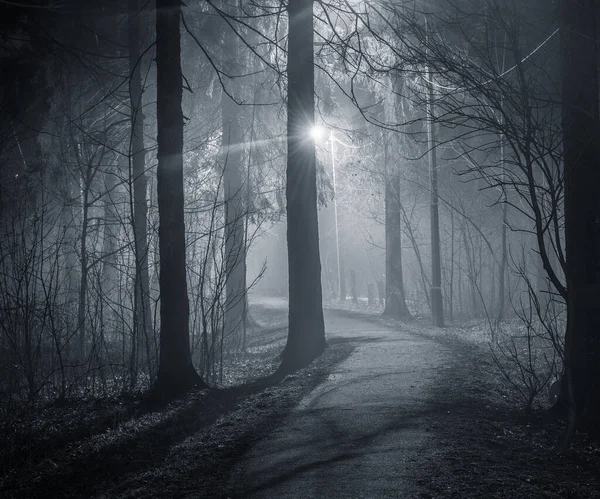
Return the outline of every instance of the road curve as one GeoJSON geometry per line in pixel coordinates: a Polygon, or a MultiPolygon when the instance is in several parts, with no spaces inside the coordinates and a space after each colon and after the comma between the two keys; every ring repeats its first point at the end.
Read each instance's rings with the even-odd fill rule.
{"type": "Polygon", "coordinates": [[[281,424],[238,461],[228,485],[230,497],[257,498],[402,498],[420,497],[417,481],[423,481],[418,464],[435,449],[434,435],[428,431],[426,417],[432,407],[431,390],[436,379],[452,366],[452,351],[433,340],[377,324],[373,321],[346,313],[327,311],[325,316],[328,341],[347,340],[356,344],[355,352],[331,372],[327,379],[303,399],[281,424]]]}

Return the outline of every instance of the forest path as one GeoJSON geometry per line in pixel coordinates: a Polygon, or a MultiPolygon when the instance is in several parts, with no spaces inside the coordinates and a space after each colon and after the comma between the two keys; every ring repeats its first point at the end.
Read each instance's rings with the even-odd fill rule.
{"type": "Polygon", "coordinates": [[[419,497],[420,463],[435,451],[435,437],[428,427],[432,410],[437,413],[431,395],[436,381],[458,361],[449,348],[431,339],[379,324],[357,314],[327,310],[325,316],[328,342],[349,341],[357,346],[352,354],[332,371],[324,382],[306,396],[272,433],[260,442],[238,461],[229,481],[229,497],[260,498],[354,498],[419,497]]]}
{"type": "MultiPolygon", "coordinates": [[[[367,498],[472,499],[503,497],[514,499],[546,498],[598,498],[600,455],[598,443],[581,434],[567,453],[556,447],[565,425],[539,412],[527,415],[515,410],[517,402],[495,367],[487,345],[470,341],[477,332],[457,326],[434,330],[425,319],[402,323],[373,314],[327,310],[326,314],[327,336],[331,347],[310,365],[274,384],[253,384],[215,390],[195,390],[165,408],[135,415],[121,423],[102,427],[74,426],[90,430],[90,434],[58,448],[42,447],[46,457],[17,469],[13,479],[0,484],[0,497],[35,497],[156,499],[168,497],[197,499],[270,498],[367,498]]],[[[258,363],[272,373],[278,363],[276,355],[285,342],[286,303],[279,299],[261,299],[254,310],[263,327],[252,333],[250,352],[240,363],[258,363]]],[[[67,407],[67,416],[59,428],[69,428],[71,407],[67,407]]],[[[251,366],[246,372],[263,372],[251,366]]]]}

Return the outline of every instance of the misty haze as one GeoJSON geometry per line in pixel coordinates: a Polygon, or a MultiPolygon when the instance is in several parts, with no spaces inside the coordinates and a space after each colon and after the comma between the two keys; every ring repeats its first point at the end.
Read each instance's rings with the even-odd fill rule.
{"type": "Polygon", "coordinates": [[[334,498],[600,498],[600,12],[591,0],[106,0],[0,0],[0,498],[334,498]]]}

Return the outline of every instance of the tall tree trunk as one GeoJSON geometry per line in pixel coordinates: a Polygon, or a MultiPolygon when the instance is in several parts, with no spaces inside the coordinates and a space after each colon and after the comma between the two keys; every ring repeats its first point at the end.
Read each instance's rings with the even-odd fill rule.
{"type": "Polygon", "coordinates": [[[455,231],[454,210],[450,210],[451,226],[451,239],[450,258],[449,281],[449,299],[448,301],[449,305],[448,309],[449,317],[450,321],[453,321],[454,307],[454,279],[455,257],[455,231]]]}
{"type": "Polygon", "coordinates": [[[81,229],[80,252],[80,278],[78,308],[78,359],[83,360],[86,356],[87,327],[86,320],[88,284],[88,260],[87,237],[89,226],[89,199],[91,178],[90,177],[90,167],[88,167],[85,172],[82,172],[82,182],[83,186],[82,199],[82,216],[81,229]]]}
{"type": "Polygon", "coordinates": [[[399,318],[409,318],[411,315],[406,304],[403,282],[401,225],[400,188],[400,178],[397,171],[397,165],[391,165],[387,133],[384,132],[385,138],[384,143],[385,199],[385,247],[386,285],[386,298],[384,314],[399,318]]]}
{"type": "MultiPolygon", "coordinates": [[[[245,199],[243,167],[243,134],[239,124],[240,107],[232,97],[236,95],[234,79],[231,78],[232,85],[222,92],[221,100],[222,122],[222,150],[224,165],[223,177],[224,185],[225,220],[225,277],[226,281],[225,300],[224,333],[228,342],[238,342],[243,332],[244,313],[246,296],[245,281],[246,246],[245,227],[245,199]]],[[[226,74],[239,75],[237,34],[230,30],[226,33],[224,52],[227,56],[226,65],[226,74]]]]}
{"type": "Polygon", "coordinates": [[[159,282],[161,296],[160,313],[161,326],[159,367],[155,387],[156,394],[167,398],[202,382],[192,364],[189,341],[189,303],[187,294],[183,175],[183,156],[182,77],[180,55],[180,27],[181,5],[180,0],[156,0],[157,125],[158,160],[157,179],[159,222],[159,245],[160,259],[159,282]]]}
{"type": "Polygon", "coordinates": [[[292,370],[307,364],[319,355],[326,346],[322,305],[321,270],[318,229],[315,145],[309,132],[314,123],[314,91],[313,0],[293,0],[288,3],[289,24],[288,47],[288,78],[287,181],[286,185],[288,262],[289,274],[289,329],[287,343],[282,356],[281,370],[292,370]]]}
{"type": "Polygon", "coordinates": [[[496,321],[496,331],[505,317],[506,287],[506,279],[507,257],[508,250],[507,241],[507,227],[508,223],[507,214],[508,204],[505,200],[502,205],[501,245],[501,258],[498,267],[499,280],[498,303],[496,321]]]}
{"type": "Polygon", "coordinates": [[[567,326],[565,346],[567,376],[562,395],[574,402],[574,421],[582,428],[599,427],[600,419],[600,191],[600,118],[598,108],[598,40],[596,30],[596,12],[594,2],[587,0],[563,0],[562,8],[561,47],[563,87],[563,130],[565,185],[565,225],[567,266],[567,326]]]}
{"type": "MultiPolygon", "coordinates": [[[[66,291],[64,299],[69,311],[65,318],[69,330],[73,330],[77,328],[77,317],[74,313],[75,304],[78,303],[78,291],[79,283],[77,239],[78,235],[78,217],[73,203],[75,186],[74,176],[66,172],[64,176],[65,187],[64,187],[66,196],[64,200],[64,205],[61,212],[61,230],[64,231],[64,243],[61,248],[62,252],[62,267],[64,270],[64,277],[66,284],[66,291]]],[[[74,337],[73,342],[67,340],[66,345],[66,352],[68,356],[70,352],[77,356],[78,343],[78,339],[74,337]]]]}
{"type": "MultiPolygon", "coordinates": [[[[434,96],[432,83],[428,83],[428,97],[427,101],[428,113],[427,123],[428,139],[431,195],[430,217],[431,239],[431,257],[432,265],[431,298],[432,324],[437,327],[443,327],[444,325],[442,292],[441,287],[441,261],[439,219],[438,188],[437,158],[434,134],[434,107],[433,100],[434,96]]],[[[430,80],[429,67],[427,72],[428,82],[430,80]]]]}
{"type": "MultiPolygon", "coordinates": [[[[129,46],[130,95],[131,109],[131,131],[130,154],[131,175],[133,183],[133,220],[135,255],[135,275],[134,332],[132,344],[132,365],[137,362],[137,357],[146,355],[148,368],[152,377],[152,367],[150,345],[150,329],[152,325],[149,284],[147,225],[147,178],[145,172],[145,149],[143,135],[144,122],[142,92],[141,65],[142,61],[141,44],[141,28],[142,24],[140,0],[129,0],[128,10],[129,14],[128,32],[129,46]]],[[[135,384],[135,379],[131,381],[135,384]]]]}
{"type": "MultiPolygon", "coordinates": [[[[117,197],[115,193],[118,176],[112,168],[104,173],[104,187],[105,193],[103,197],[103,221],[104,225],[102,239],[102,291],[108,295],[109,300],[115,300],[113,293],[117,284],[118,278],[116,265],[117,261],[116,254],[118,231],[117,197]]],[[[117,169],[121,165],[116,165],[117,169]]]]}
{"type": "MultiPolygon", "coordinates": [[[[102,240],[102,269],[100,286],[103,299],[109,302],[119,303],[118,298],[119,277],[117,268],[118,224],[118,200],[115,192],[118,176],[116,172],[111,167],[104,175],[104,187],[105,193],[103,197],[104,224],[102,240]]],[[[122,315],[114,311],[111,307],[107,307],[109,311],[105,312],[104,319],[109,325],[108,327],[114,330],[123,330],[119,323],[122,315]]],[[[114,168],[118,168],[121,166],[118,162],[114,168]]]]}
{"type": "MultiPolygon", "coordinates": [[[[507,256],[508,251],[507,242],[508,212],[508,201],[505,197],[502,204],[501,247],[501,257],[498,266],[499,281],[498,302],[497,312],[495,324],[495,330],[493,334],[493,339],[496,340],[499,327],[505,316],[506,288],[506,278],[507,256]]],[[[503,171],[503,180],[506,181],[506,171],[504,141],[503,135],[501,135],[500,152],[501,158],[500,160],[503,171]]]]}

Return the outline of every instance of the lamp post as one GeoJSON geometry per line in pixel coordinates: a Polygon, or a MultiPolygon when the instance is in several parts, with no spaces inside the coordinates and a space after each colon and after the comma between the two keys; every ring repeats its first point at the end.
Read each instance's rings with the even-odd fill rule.
{"type": "Polygon", "coordinates": [[[346,297],[341,295],[346,294],[342,287],[340,256],[339,235],[338,222],[337,197],[336,182],[335,148],[334,135],[333,129],[331,129],[330,133],[332,174],[334,201],[334,217],[335,229],[336,251],[337,267],[338,287],[339,297],[342,302],[346,297]]]}
{"type": "Polygon", "coordinates": [[[432,275],[430,296],[431,294],[431,302],[432,322],[435,327],[444,327],[443,301],[441,283],[441,256],[439,222],[438,182],[436,141],[435,140],[434,121],[435,117],[434,108],[434,92],[431,77],[431,69],[428,62],[426,67],[427,99],[427,130],[428,144],[429,166],[431,193],[430,213],[431,247],[432,275]]]}
{"type": "MultiPolygon", "coordinates": [[[[342,288],[342,283],[340,257],[339,233],[338,222],[337,199],[336,176],[335,147],[335,141],[342,142],[334,138],[334,130],[330,128],[329,132],[330,150],[331,156],[332,174],[334,201],[334,220],[335,232],[336,254],[338,289],[340,300],[344,300],[345,296],[341,296],[346,293],[342,288]]],[[[311,136],[315,142],[322,140],[324,133],[323,127],[317,126],[313,126],[310,131],[311,136]]]]}

